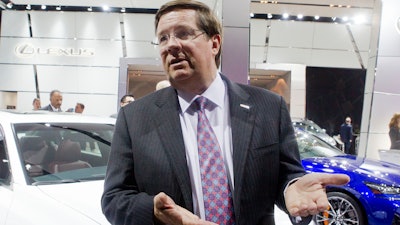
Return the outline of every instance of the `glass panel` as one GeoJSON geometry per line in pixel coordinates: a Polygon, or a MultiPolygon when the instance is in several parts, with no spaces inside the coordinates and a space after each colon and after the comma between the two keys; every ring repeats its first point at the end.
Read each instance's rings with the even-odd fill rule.
{"type": "Polygon", "coordinates": [[[17,139],[19,153],[28,178],[32,184],[36,185],[43,184],[69,182],[75,182],[89,180],[97,180],[104,179],[106,167],[109,158],[111,142],[114,130],[114,126],[109,124],[93,124],[87,123],[83,124],[67,123],[27,123],[23,124],[15,124],[14,128],[17,139]]]}

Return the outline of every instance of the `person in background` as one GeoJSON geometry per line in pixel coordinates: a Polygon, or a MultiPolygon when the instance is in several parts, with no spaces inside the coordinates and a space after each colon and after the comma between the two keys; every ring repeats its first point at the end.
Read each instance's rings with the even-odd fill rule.
{"type": "Polygon", "coordinates": [[[45,110],[57,112],[62,112],[61,107],[63,99],[62,93],[58,90],[52,90],[50,93],[50,104],[46,106],[41,108],[40,110],[45,110]]]}
{"type": "Polygon", "coordinates": [[[396,149],[400,150],[400,114],[396,113],[392,116],[392,117],[389,124],[389,135],[391,143],[390,149],[396,149]]]}
{"type": "Polygon", "coordinates": [[[344,151],[346,154],[350,154],[351,145],[352,145],[353,134],[353,130],[350,117],[346,117],[345,120],[345,122],[341,125],[340,130],[340,139],[344,144],[344,151]]]}
{"type": "Polygon", "coordinates": [[[41,103],[40,98],[34,98],[33,101],[32,106],[33,104],[33,110],[40,110],[41,106],[41,103]]]}
{"type": "Polygon", "coordinates": [[[75,110],[74,109],[75,113],[83,113],[85,106],[83,103],[76,103],[75,110]]]}
{"type": "Polygon", "coordinates": [[[291,120],[285,101],[281,96],[264,89],[232,82],[226,77],[218,72],[220,61],[221,45],[223,37],[221,24],[208,6],[202,2],[186,0],[179,0],[165,3],[157,12],[155,24],[158,47],[164,69],[168,75],[171,86],[151,93],[120,109],[116,122],[101,202],[103,212],[112,225],[159,225],[163,224],[176,225],[190,224],[203,225],[239,225],[274,224],[274,203],[290,215],[294,223],[309,224],[312,215],[327,209],[329,204],[325,191],[325,185],[341,185],[349,182],[349,177],[342,174],[312,173],[307,175],[302,166],[291,120]]]}
{"type": "Polygon", "coordinates": [[[133,95],[129,94],[125,95],[120,99],[120,107],[123,107],[132,102],[135,100],[133,95]]]}
{"type": "MultiPolygon", "coordinates": [[[[121,96],[120,103],[120,108],[124,107],[125,106],[134,101],[135,101],[134,96],[130,94],[127,94],[122,97],[121,96]]],[[[110,116],[110,117],[115,118],[117,118],[118,113],[115,113],[110,116]]]]}
{"type": "Polygon", "coordinates": [[[167,80],[163,80],[159,81],[156,85],[156,91],[166,87],[169,87],[170,86],[170,82],[167,80]]]}

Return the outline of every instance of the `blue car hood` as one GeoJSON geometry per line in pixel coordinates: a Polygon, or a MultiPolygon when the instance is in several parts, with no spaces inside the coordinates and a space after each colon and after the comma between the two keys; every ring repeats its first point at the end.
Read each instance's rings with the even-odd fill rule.
{"type": "Polygon", "coordinates": [[[307,172],[315,172],[338,173],[343,173],[349,175],[351,179],[361,179],[362,181],[366,181],[370,180],[375,182],[379,180],[380,182],[385,183],[389,185],[400,185],[400,165],[398,165],[382,161],[377,160],[367,159],[363,157],[358,157],[350,155],[341,155],[343,156],[329,157],[324,157],[308,158],[302,159],[303,166],[307,172]]]}

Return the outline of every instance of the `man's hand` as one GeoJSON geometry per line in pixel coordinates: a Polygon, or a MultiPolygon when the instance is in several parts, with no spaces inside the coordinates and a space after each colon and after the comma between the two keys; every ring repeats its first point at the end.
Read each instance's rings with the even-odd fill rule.
{"type": "Polygon", "coordinates": [[[165,224],[172,225],[217,225],[217,224],[203,220],[186,209],[175,204],[175,202],[168,196],[164,193],[161,192],[154,197],[154,214],[156,218],[165,224]]]}
{"type": "Polygon", "coordinates": [[[311,173],[305,175],[289,186],[286,191],[285,196],[285,200],[286,206],[291,216],[298,216],[305,217],[310,215],[314,215],[327,209],[328,209],[329,204],[325,190],[326,185],[343,185],[349,182],[350,178],[346,175],[342,174],[311,173]]]}

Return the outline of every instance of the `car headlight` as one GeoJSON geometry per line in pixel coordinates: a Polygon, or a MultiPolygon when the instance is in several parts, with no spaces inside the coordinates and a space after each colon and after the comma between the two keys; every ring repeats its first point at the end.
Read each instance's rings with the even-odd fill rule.
{"type": "Polygon", "coordinates": [[[400,187],[398,186],[389,186],[385,184],[381,184],[369,182],[364,182],[365,185],[375,194],[400,194],[400,187]]]}

